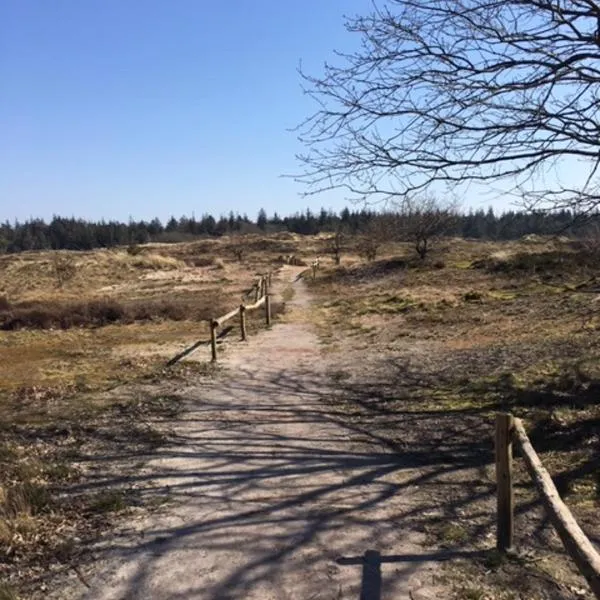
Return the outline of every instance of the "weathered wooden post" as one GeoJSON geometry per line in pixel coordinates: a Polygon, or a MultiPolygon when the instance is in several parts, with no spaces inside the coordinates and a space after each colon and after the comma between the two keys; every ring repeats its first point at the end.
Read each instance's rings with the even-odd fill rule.
{"type": "Polygon", "coordinates": [[[514,417],[510,414],[496,414],[495,446],[497,491],[497,549],[502,552],[512,549],[514,540],[514,499],[512,469],[512,436],[514,424],[514,417]]]}
{"type": "Polygon", "coordinates": [[[313,261],[312,268],[312,276],[313,282],[316,278],[317,264],[314,262],[313,261]]]}
{"type": "Polygon", "coordinates": [[[267,293],[265,297],[265,309],[266,325],[269,326],[271,325],[271,310],[270,293],[267,293]]]}
{"type": "Polygon", "coordinates": [[[269,287],[271,286],[272,282],[272,271],[269,271],[268,274],[268,283],[269,287]]]}
{"type": "Polygon", "coordinates": [[[256,303],[258,301],[260,292],[260,282],[258,281],[256,281],[254,285],[255,289],[255,293],[254,302],[256,303]]]}
{"type": "Polygon", "coordinates": [[[216,331],[218,326],[218,322],[214,319],[210,321],[211,348],[211,358],[212,362],[217,362],[217,352],[216,331]]]}
{"type": "Polygon", "coordinates": [[[242,341],[246,341],[246,319],[245,314],[246,308],[244,304],[240,304],[240,319],[241,337],[242,341]]]}

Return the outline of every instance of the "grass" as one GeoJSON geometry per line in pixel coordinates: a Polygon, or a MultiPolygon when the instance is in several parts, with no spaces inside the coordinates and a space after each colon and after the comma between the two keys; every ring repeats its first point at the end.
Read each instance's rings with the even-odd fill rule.
{"type": "Polygon", "coordinates": [[[127,504],[124,491],[119,490],[109,490],[101,492],[90,500],[87,509],[93,513],[113,513],[122,511],[127,508],[127,504]]]}
{"type": "MultiPolygon", "coordinates": [[[[0,598],[29,593],[45,566],[57,560],[65,561],[134,500],[123,490],[108,488],[97,494],[67,494],[70,484],[83,477],[78,462],[84,454],[87,467],[103,456],[112,458],[95,466],[104,471],[119,457],[132,457],[118,469],[123,474],[167,440],[159,423],[175,418],[181,406],[177,396],[152,397],[153,390],[172,386],[170,379],[210,376],[216,369],[200,351],[190,359],[166,370],[165,361],[199,340],[208,339],[207,320],[224,313],[241,302],[243,291],[249,288],[255,277],[275,264],[282,247],[297,249],[297,238],[269,240],[266,246],[256,237],[168,245],[154,244],[125,249],[84,252],[35,252],[0,256],[0,352],[3,373],[0,379],[0,558],[0,598]],[[233,247],[246,245],[242,263],[234,254],[233,247]]],[[[265,327],[262,310],[248,316],[249,332],[265,327]]],[[[283,304],[272,303],[273,317],[283,310],[283,304]]]]}
{"type": "Polygon", "coordinates": [[[186,244],[151,244],[134,248],[85,252],[35,252],[0,256],[0,330],[0,359],[3,365],[3,376],[0,382],[0,404],[10,402],[13,394],[30,395],[46,389],[53,396],[101,389],[153,373],[180,350],[208,336],[207,320],[225,312],[241,300],[242,291],[249,287],[257,272],[263,272],[277,261],[277,251],[297,249],[297,239],[292,236],[265,240],[258,235],[237,238],[208,240],[186,244]],[[56,264],[75,265],[72,276],[61,282],[57,281],[56,264]],[[242,264],[234,256],[233,247],[246,246],[242,264]]]}
{"type": "Polygon", "coordinates": [[[14,590],[14,589],[7,584],[0,582],[0,600],[19,600],[19,597],[14,590]]]}
{"type": "MultiPolygon", "coordinates": [[[[488,243],[451,240],[440,270],[434,264],[436,257],[417,265],[410,259],[410,249],[398,244],[376,261],[367,264],[353,256],[346,257],[342,266],[324,265],[314,282],[306,281],[320,301],[315,321],[328,348],[360,357],[361,368],[348,379],[335,375],[336,385],[360,399],[344,408],[363,415],[363,426],[381,439],[410,448],[439,433],[441,445],[456,445],[459,450],[484,444],[483,453],[490,453],[495,411],[510,411],[524,419],[533,444],[563,497],[584,529],[592,536],[600,535],[597,518],[600,495],[598,444],[600,437],[600,406],[597,401],[600,386],[600,352],[593,292],[597,287],[597,257],[586,256],[570,241],[546,240],[532,247],[520,242],[488,243]],[[425,431],[413,434],[397,424],[404,420],[425,431]],[[361,369],[381,369],[363,374],[361,369]]],[[[550,554],[544,557],[544,566],[509,565],[484,577],[489,568],[475,562],[462,565],[471,574],[455,589],[455,597],[509,598],[522,585],[538,589],[542,578],[577,585],[577,576],[565,566],[564,552],[556,538],[546,538],[536,507],[537,495],[519,459],[515,465],[517,504],[520,508],[520,543],[550,554]]],[[[473,546],[483,549],[493,537],[493,498],[487,481],[494,473],[461,475],[468,484],[443,479],[441,505],[456,502],[462,510],[459,523],[451,516],[448,523],[431,528],[433,542],[452,547],[473,546]],[[469,485],[483,487],[480,493],[471,492],[469,485]]],[[[433,484],[427,488],[433,495],[440,490],[433,484]]],[[[521,597],[535,597],[527,590],[521,597]]],[[[460,574],[450,581],[463,581],[460,574]]]]}
{"type": "Polygon", "coordinates": [[[127,324],[142,321],[164,320],[179,321],[187,320],[198,321],[207,320],[223,301],[220,294],[213,289],[203,294],[200,301],[198,297],[187,297],[151,299],[141,299],[122,301],[112,298],[95,298],[84,301],[30,301],[12,305],[6,301],[4,310],[0,308],[0,329],[11,331],[23,329],[68,329],[76,327],[99,327],[115,323],[127,324]]]}

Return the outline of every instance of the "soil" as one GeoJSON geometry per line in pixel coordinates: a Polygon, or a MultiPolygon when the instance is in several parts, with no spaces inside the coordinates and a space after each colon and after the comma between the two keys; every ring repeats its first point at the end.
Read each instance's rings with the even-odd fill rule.
{"type": "Polygon", "coordinates": [[[168,422],[169,441],[131,475],[106,474],[88,484],[105,490],[126,483],[145,506],[165,502],[151,513],[130,513],[86,552],[86,558],[47,598],[101,600],[161,598],[252,599],[390,599],[499,598],[548,599],[589,597],[585,584],[566,562],[535,501],[528,502],[527,513],[519,512],[519,527],[538,541],[533,554],[520,553],[510,561],[493,554],[494,494],[491,422],[467,411],[415,411],[407,389],[442,390],[443,376],[461,365],[458,352],[456,365],[437,361],[435,340],[401,340],[383,353],[343,333],[328,345],[317,335],[311,297],[296,268],[284,267],[277,283],[280,293],[293,282],[294,295],[284,315],[272,329],[250,337],[249,342],[221,346],[218,372],[213,378],[193,377],[175,395],[184,408],[168,422]]]}
{"type": "MultiPolygon", "coordinates": [[[[423,547],[424,533],[403,526],[403,516],[418,509],[417,469],[405,464],[402,455],[365,436],[358,435],[351,423],[328,407],[327,398],[338,393],[315,330],[307,317],[311,302],[303,280],[296,280],[299,268],[284,268],[279,289],[293,280],[295,293],[281,322],[247,342],[225,350],[220,358],[220,374],[179,391],[185,410],[170,425],[172,442],[161,448],[130,482],[142,498],[169,497],[162,509],[122,524],[91,549],[89,562],[72,573],[72,580],[47,597],[100,599],[195,598],[325,599],[358,598],[444,598],[434,584],[435,560],[423,547]]],[[[117,481],[107,480],[94,485],[113,486],[117,481]]]]}

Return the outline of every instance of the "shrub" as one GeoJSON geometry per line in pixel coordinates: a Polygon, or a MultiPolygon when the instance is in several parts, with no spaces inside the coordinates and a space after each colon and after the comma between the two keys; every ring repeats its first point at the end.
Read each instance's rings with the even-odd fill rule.
{"type": "Polygon", "coordinates": [[[135,244],[130,244],[127,249],[127,253],[132,256],[136,256],[140,254],[142,252],[142,248],[139,245],[135,244]]]}
{"type": "Polygon", "coordinates": [[[62,287],[76,275],[76,264],[71,255],[63,255],[55,253],[52,260],[54,273],[55,275],[58,287],[62,287]]]}
{"type": "Polygon", "coordinates": [[[215,261],[214,257],[208,256],[194,256],[186,260],[187,264],[194,267],[208,267],[213,265],[215,261]]]}
{"type": "Polygon", "coordinates": [[[135,256],[131,263],[135,267],[141,269],[164,270],[174,270],[183,266],[183,263],[174,257],[153,253],[146,254],[142,254],[135,256]]]}
{"type": "Polygon", "coordinates": [[[218,292],[201,295],[191,295],[187,297],[168,299],[147,299],[124,302],[110,298],[92,299],[85,302],[63,302],[57,301],[35,302],[25,302],[9,307],[7,311],[0,309],[0,329],[6,330],[33,329],[68,329],[74,327],[97,327],[117,323],[131,323],[135,321],[164,320],[182,321],[187,320],[206,320],[218,314],[222,307],[221,297],[218,292]]]}

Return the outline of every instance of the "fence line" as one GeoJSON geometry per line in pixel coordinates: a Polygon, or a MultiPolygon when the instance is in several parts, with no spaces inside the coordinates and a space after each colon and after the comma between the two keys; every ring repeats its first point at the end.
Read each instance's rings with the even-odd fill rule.
{"type": "Polygon", "coordinates": [[[514,539],[514,497],[512,475],[512,443],[516,444],[521,452],[527,469],[537,489],[552,524],[560,537],[567,552],[589,584],[596,597],[600,599],[600,555],[578,524],[570,511],[561,498],[551,478],[531,444],[521,420],[509,414],[498,414],[496,418],[496,465],[498,512],[497,545],[499,550],[504,552],[512,548],[514,539]]]}
{"type": "MultiPolygon", "coordinates": [[[[254,294],[254,301],[251,305],[243,303],[238,307],[234,309],[222,316],[215,318],[209,319],[210,340],[197,342],[177,355],[167,362],[167,366],[173,365],[196,350],[201,346],[206,345],[210,345],[211,349],[211,359],[213,363],[217,360],[217,339],[224,336],[224,332],[218,335],[217,330],[221,327],[228,321],[238,315],[240,316],[240,330],[242,342],[247,340],[246,312],[253,310],[265,305],[265,321],[267,326],[271,326],[271,307],[270,288],[272,281],[273,270],[259,276],[250,289],[244,296],[246,298],[254,294]]],[[[232,330],[231,326],[227,331],[232,330]]]]}

